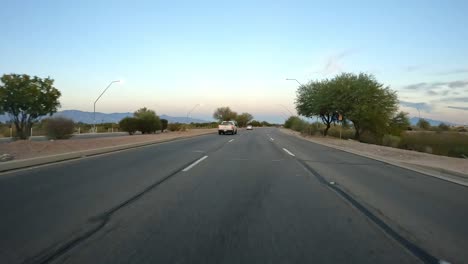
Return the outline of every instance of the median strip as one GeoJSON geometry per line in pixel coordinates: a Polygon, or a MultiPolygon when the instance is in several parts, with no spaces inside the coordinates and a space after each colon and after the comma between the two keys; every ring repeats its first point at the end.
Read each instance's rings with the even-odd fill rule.
{"type": "Polygon", "coordinates": [[[292,156],[296,156],[288,150],[284,148],[282,149],[287,153],[292,156]]]}
{"type": "Polygon", "coordinates": [[[191,169],[199,163],[208,157],[209,156],[205,156],[201,158],[196,161],[181,171],[185,172],[189,171],[191,169]]]}

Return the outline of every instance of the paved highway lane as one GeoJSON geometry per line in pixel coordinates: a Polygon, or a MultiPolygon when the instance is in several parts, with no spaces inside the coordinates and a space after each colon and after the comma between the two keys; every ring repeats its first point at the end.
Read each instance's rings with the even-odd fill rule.
{"type": "Polygon", "coordinates": [[[328,181],[333,181],[337,183],[340,189],[344,190],[382,219],[406,238],[440,258],[448,260],[452,263],[468,263],[468,191],[467,187],[401,168],[310,142],[283,134],[278,130],[269,132],[279,143],[294,152],[297,158],[305,163],[328,181]]]}
{"type": "MultiPolygon", "coordinates": [[[[390,202],[377,204],[373,201],[402,200],[407,189],[423,191],[423,186],[397,186],[390,175],[394,168],[383,174],[381,181],[388,182],[390,190],[378,197],[384,183],[370,185],[366,188],[378,188],[374,192],[353,187],[366,185],[361,178],[348,177],[349,184],[345,188],[344,180],[338,178],[334,159],[341,158],[344,167],[351,172],[365,162],[385,172],[389,166],[356,156],[326,148],[281,134],[275,129],[257,129],[253,131],[240,131],[240,135],[228,136],[209,135],[111,154],[0,175],[0,209],[3,213],[0,219],[0,260],[4,263],[249,263],[419,263],[421,255],[417,251],[420,240],[417,227],[414,232],[411,226],[397,229],[403,236],[403,241],[397,239],[371,218],[375,208],[381,211],[383,220],[392,228],[391,216],[412,207],[390,202]],[[370,215],[314,175],[318,170],[325,179],[332,178],[358,201],[371,210],[370,215]],[[416,238],[405,244],[407,237],[416,238]],[[316,157],[324,158],[318,163],[316,157]],[[363,192],[370,196],[362,197],[363,192]]],[[[425,194],[426,202],[445,206],[460,213],[454,215],[462,218],[451,222],[439,222],[438,232],[454,240],[459,239],[448,225],[466,220],[466,190],[442,182],[441,186],[459,197],[450,199],[437,192],[433,195],[425,194]]],[[[430,246],[421,248],[424,252],[459,263],[466,262],[464,255],[450,256],[448,251],[437,251],[430,246]]],[[[427,184],[427,177],[403,170],[422,184],[427,184]]],[[[415,221],[421,220],[420,212],[415,211],[415,221]]],[[[460,249],[464,244],[450,246],[460,249]]]]}
{"type": "Polygon", "coordinates": [[[214,134],[176,141],[105,155],[98,156],[77,160],[16,172],[0,174],[0,210],[3,214],[0,218],[0,259],[0,263],[20,263],[26,259],[34,259],[41,252],[48,252],[67,243],[71,239],[95,227],[96,223],[88,220],[101,214],[122,202],[141,192],[146,188],[173,173],[202,156],[204,152],[211,151],[223,146],[226,140],[214,134]]]}

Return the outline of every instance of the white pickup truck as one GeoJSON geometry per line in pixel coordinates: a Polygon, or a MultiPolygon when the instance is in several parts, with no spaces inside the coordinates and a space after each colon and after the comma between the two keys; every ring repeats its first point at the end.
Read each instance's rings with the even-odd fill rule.
{"type": "Polygon", "coordinates": [[[234,121],[223,121],[218,127],[218,131],[219,135],[223,134],[227,134],[228,133],[233,134],[231,135],[237,134],[237,123],[234,121]]]}

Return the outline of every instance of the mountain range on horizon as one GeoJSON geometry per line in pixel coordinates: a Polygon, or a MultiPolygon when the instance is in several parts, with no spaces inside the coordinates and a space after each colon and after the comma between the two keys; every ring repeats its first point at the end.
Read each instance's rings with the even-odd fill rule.
{"type": "MultiPolygon", "coordinates": [[[[71,119],[75,122],[80,122],[89,124],[93,124],[93,112],[82,111],[78,110],[63,110],[53,114],[53,117],[62,116],[71,119]]],[[[117,113],[106,113],[96,112],[96,123],[117,123],[124,118],[133,116],[133,113],[129,112],[117,113]]],[[[160,118],[168,120],[169,123],[203,123],[210,122],[205,120],[193,118],[180,117],[176,117],[170,116],[164,114],[159,116],[160,118]]],[[[4,115],[0,115],[0,122],[8,122],[10,119],[7,114],[2,114],[4,115]]]]}
{"type": "MultiPolygon", "coordinates": [[[[57,112],[52,117],[61,116],[71,119],[75,122],[79,122],[91,124],[93,123],[93,112],[90,112],[78,110],[65,110],[57,112]]],[[[96,123],[118,123],[122,118],[133,116],[133,112],[113,113],[106,113],[96,112],[96,123]]],[[[162,119],[167,119],[171,123],[199,123],[212,122],[210,121],[193,118],[179,117],[169,116],[164,114],[159,116],[162,119]]],[[[452,122],[423,118],[426,120],[433,126],[437,126],[441,123],[444,123],[448,125],[460,125],[452,122]]],[[[0,122],[7,122],[10,120],[8,114],[0,115],[0,122]]],[[[419,117],[411,117],[410,120],[411,125],[416,125],[419,120],[419,117]]]]}

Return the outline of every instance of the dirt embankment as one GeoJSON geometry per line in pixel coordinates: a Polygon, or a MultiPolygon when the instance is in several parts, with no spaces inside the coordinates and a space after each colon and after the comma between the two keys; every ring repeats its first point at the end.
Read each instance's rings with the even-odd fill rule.
{"type": "Polygon", "coordinates": [[[161,142],[177,138],[181,138],[212,133],[216,133],[217,129],[194,129],[182,132],[170,132],[159,134],[138,135],[126,136],[108,137],[84,139],[73,139],[49,141],[38,141],[20,140],[13,142],[0,144],[0,154],[9,154],[13,156],[15,160],[33,158],[37,157],[61,154],[71,152],[87,150],[135,143],[152,142],[161,142]]]}

